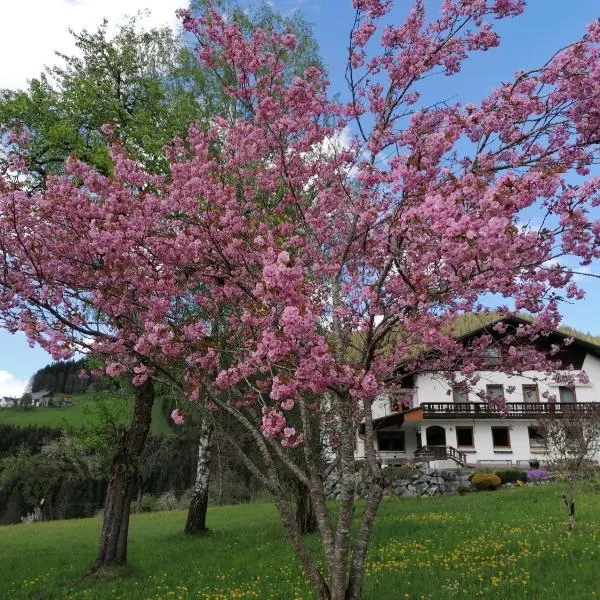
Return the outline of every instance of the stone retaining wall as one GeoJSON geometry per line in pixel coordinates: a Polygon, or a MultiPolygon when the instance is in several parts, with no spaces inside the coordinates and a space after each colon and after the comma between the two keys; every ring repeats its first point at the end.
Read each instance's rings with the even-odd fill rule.
{"type": "MultiPolygon", "coordinates": [[[[465,472],[443,469],[427,469],[415,470],[414,474],[407,475],[405,471],[395,477],[394,468],[388,468],[383,470],[387,481],[384,493],[386,495],[394,495],[402,497],[413,497],[447,495],[458,495],[459,488],[467,490],[474,490],[468,478],[473,472],[465,472]]],[[[365,465],[360,465],[355,474],[355,491],[356,497],[365,498],[369,487],[369,478],[368,471],[365,465]]],[[[325,492],[328,499],[339,499],[341,495],[341,488],[338,471],[334,471],[328,475],[325,485],[325,492]]],[[[540,479],[533,482],[529,482],[525,485],[539,485],[552,482],[554,478],[550,477],[546,479],[540,479]]],[[[515,484],[507,483],[501,487],[515,487],[515,484]]]]}
{"type": "Polygon", "coordinates": [[[469,480],[469,473],[462,474],[458,472],[440,469],[424,469],[424,470],[408,478],[404,478],[390,481],[385,493],[405,497],[429,496],[442,495],[453,495],[458,494],[458,487],[471,488],[469,480]]]}
{"type": "MultiPolygon", "coordinates": [[[[404,472],[402,477],[394,478],[393,468],[383,470],[388,481],[384,491],[385,495],[395,495],[403,497],[409,497],[443,495],[456,495],[459,487],[470,488],[469,473],[463,473],[442,469],[430,469],[416,470],[414,474],[408,475],[404,472]]],[[[366,498],[369,483],[369,479],[366,467],[362,466],[355,472],[355,492],[357,497],[366,498]]],[[[341,490],[338,472],[334,471],[328,476],[325,486],[325,493],[329,499],[339,499],[341,490]]]]}

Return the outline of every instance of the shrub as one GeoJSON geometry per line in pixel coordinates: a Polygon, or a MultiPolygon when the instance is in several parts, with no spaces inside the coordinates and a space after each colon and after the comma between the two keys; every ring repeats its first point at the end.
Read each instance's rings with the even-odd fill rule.
{"type": "Polygon", "coordinates": [[[490,469],[484,469],[486,468],[473,472],[471,472],[468,478],[468,482],[472,482],[473,477],[478,474],[484,473],[488,474],[492,474],[494,472],[490,469]]]}
{"type": "Polygon", "coordinates": [[[469,487],[461,485],[459,485],[456,490],[460,496],[464,495],[470,492],[471,491],[469,487]]]}
{"type": "Polygon", "coordinates": [[[189,508],[193,493],[191,489],[187,490],[185,490],[181,495],[178,501],[177,508],[182,509],[187,509],[189,508]]]}
{"type": "Polygon", "coordinates": [[[479,472],[474,474],[471,480],[471,484],[478,490],[494,490],[499,487],[501,483],[501,479],[496,474],[492,473],[483,472],[479,472]]]}
{"type": "Polygon", "coordinates": [[[34,522],[42,520],[42,513],[40,508],[36,507],[32,512],[20,518],[23,523],[30,524],[34,522]]]}
{"type": "Polygon", "coordinates": [[[150,495],[144,495],[141,499],[137,504],[136,508],[136,512],[153,512],[157,511],[157,502],[155,498],[150,495]]]}
{"type": "Polygon", "coordinates": [[[251,491],[248,485],[242,480],[236,480],[230,476],[232,472],[229,472],[224,480],[220,491],[216,483],[209,489],[209,504],[234,504],[245,503],[251,501],[251,491]]]}
{"type": "Polygon", "coordinates": [[[500,479],[502,484],[511,483],[515,483],[520,480],[524,481],[526,477],[526,473],[519,470],[512,469],[508,470],[501,470],[494,472],[500,479]]]}
{"type": "Polygon", "coordinates": [[[157,502],[158,510],[166,511],[171,510],[175,510],[178,504],[177,499],[174,493],[169,491],[164,493],[158,498],[157,502]]]}

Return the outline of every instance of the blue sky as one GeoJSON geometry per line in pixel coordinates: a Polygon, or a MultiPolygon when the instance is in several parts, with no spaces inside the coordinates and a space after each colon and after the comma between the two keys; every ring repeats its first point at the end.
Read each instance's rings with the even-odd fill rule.
{"type": "MultiPolygon", "coordinates": [[[[478,101],[501,81],[509,80],[516,70],[541,66],[557,49],[582,36],[586,23],[600,17],[598,0],[578,0],[572,3],[561,0],[530,0],[525,14],[518,18],[502,21],[497,29],[502,35],[502,46],[487,53],[474,56],[457,77],[437,79],[430,87],[430,101],[452,98],[461,101],[478,101]]],[[[18,54],[18,60],[6,62],[0,74],[0,87],[20,87],[26,79],[39,73],[44,63],[51,61],[51,49],[68,49],[69,39],[67,27],[92,27],[105,15],[113,19],[136,12],[142,5],[153,10],[152,23],[173,23],[173,9],[185,4],[183,0],[109,0],[99,3],[95,0],[32,0],[33,7],[28,5],[28,28],[32,36],[31,44],[23,39],[23,30],[14,26],[22,12],[22,3],[11,0],[4,0],[2,4],[3,19],[0,23],[0,54],[11,55],[10,31],[19,33],[19,48],[31,49],[18,54]],[[2,52],[2,44],[7,44],[7,53],[2,52]]],[[[348,33],[353,15],[350,0],[272,0],[275,10],[285,13],[300,9],[315,28],[315,33],[332,82],[332,90],[343,94],[345,90],[344,73],[348,33]]],[[[42,350],[30,348],[22,335],[13,336],[0,330],[0,395],[18,394],[33,373],[52,359],[42,350]]],[[[600,334],[600,320],[597,306],[600,295],[600,281],[581,281],[587,292],[586,299],[574,305],[563,305],[564,322],[583,331],[600,334]]],[[[408,0],[397,0],[393,20],[398,21],[412,3],[408,0]]],[[[427,5],[430,14],[434,14],[439,0],[428,0],[427,5]]]]}
{"type": "MultiPolygon", "coordinates": [[[[583,36],[586,24],[600,18],[600,3],[596,0],[579,0],[573,3],[562,0],[529,0],[525,13],[516,18],[502,20],[497,23],[497,30],[502,37],[500,46],[485,53],[474,54],[465,64],[458,76],[436,78],[428,89],[428,103],[450,98],[454,101],[476,102],[484,97],[502,81],[509,81],[517,70],[534,68],[543,65],[556,51],[583,36]]],[[[313,25],[326,64],[333,89],[343,95],[347,88],[344,78],[348,33],[354,14],[351,8],[351,0],[273,0],[273,7],[283,13],[299,9],[313,25]]],[[[582,331],[600,335],[600,280],[578,277],[576,281],[586,289],[587,296],[584,300],[575,304],[563,304],[562,311],[565,323],[582,331]]],[[[396,0],[392,20],[398,23],[413,4],[411,0],[396,0]]],[[[428,14],[434,16],[440,4],[439,0],[425,0],[428,14]]]]}

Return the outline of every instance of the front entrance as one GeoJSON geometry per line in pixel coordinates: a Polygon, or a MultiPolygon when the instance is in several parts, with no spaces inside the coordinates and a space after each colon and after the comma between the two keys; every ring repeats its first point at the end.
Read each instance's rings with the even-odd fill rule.
{"type": "Polygon", "coordinates": [[[446,439],[445,428],[435,425],[437,426],[431,426],[426,429],[426,438],[427,446],[446,446],[446,439]]]}

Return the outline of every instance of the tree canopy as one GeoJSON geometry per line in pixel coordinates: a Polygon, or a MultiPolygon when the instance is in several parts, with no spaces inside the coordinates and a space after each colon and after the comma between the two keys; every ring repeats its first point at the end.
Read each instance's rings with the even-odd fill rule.
{"type": "Polygon", "coordinates": [[[397,365],[403,360],[403,374],[426,369],[473,381],[492,339],[486,335],[466,347],[451,334],[457,315],[526,309],[535,319],[502,339],[508,347],[504,368],[509,371],[552,369],[557,364],[524,342],[558,325],[560,301],[583,296],[570,269],[555,261],[565,255],[585,266],[600,256],[600,224],[592,211],[599,203],[600,179],[589,174],[599,157],[599,116],[600,24],[592,23],[583,38],[555,54],[545,65],[502,83],[478,104],[433,104],[422,97],[425,79],[440,74],[451,77],[471,55],[499,44],[494,21],[519,15],[525,4],[520,0],[444,1],[435,20],[425,20],[424,2],[417,0],[404,24],[382,26],[392,1],[354,0],[355,20],[350,37],[347,99],[329,99],[326,75],[317,65],[309,65],[301,76],[289,77],[285,60],[298,49],[294,32],[246,28],[210,7],[199,16],[182,10],[183,27],[197,39],[199,60],[216,75],[231,109],[175,140],[165,152],[166,172],[149,169],[117,139],[110,148],[114,169],[108,175],[79,160],[68,161],[65,176],[48,178],[43,192],[26,190],[17,177],[3,179],[0,200],[0,320],[12,330],[20,330],[61,358],[83,346],[104,359],[108,375],[130,374],[142,397],[156,379],[169,378],[193,400],[209,391],[211,406],[240,422],[263,457],[258,462],[239,449],[241,458],[272,494],[290,540],[319,599],[352,600],[360,597],[370,533],[385,486],[373,443],[372,400],[401,386],[397,365]],[[306,547],[289,507],[280,474],[281,465],[310,490],[321,538],[325,569],[306,547]],[[354,537],[351,533],[355,498],[355,434],[361,418],[365,426],[365,451],[372,484],[354,537]],[[340,465],[341,493],[335,516],[325,502],[322,465],[325,459],[340,465]],[[540,211],[543,225],[535,228],[521,219],[525,209],[540,211]],[[183,381],[172,376],[173,363],[186,364],[183,381]],[[319,427],[320,448],[306,443],[319,427]],[[347,126],[353,131],[351,144],[340,143],[347,126]],[[211,318],[225,317],[227,326],[216,329],[211,318]],[[391,352],[387,337],[400,329],[391,352]]]}

